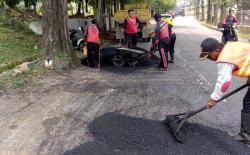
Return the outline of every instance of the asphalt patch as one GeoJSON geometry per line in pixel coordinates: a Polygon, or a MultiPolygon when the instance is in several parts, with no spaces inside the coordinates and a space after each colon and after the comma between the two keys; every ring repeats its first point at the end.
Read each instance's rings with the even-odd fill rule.
{"type": "Polygon", "coordinates": [[[187,132],[191,132],[189,131],[193,129],[189,127],[191,127],[193,126],[186,124],[186,122],[183,123],[185,124],[183,124],[178,132],[177,131],[178,126],[180,125],[182,120],[181,119],[181,118],[174,116],[167,116],[164,122],[168,128],[170,132],[176,140],[182,143],[184,143],[186,138],[185,135],[186,137],[187,132]]]}
{"type": "Polygon", "coordinates": [[[188,131],[186,137],[187,138],[184,144],[178,143],[172,136],[162,121],[144,119],[142,118],[137,118],[116,113],[107,113],[97,118],[89,125],[89,129],[96,141],[82,144],[72,150],[65,152],[64,155],[86,154],[97,155],[101,154],[118,155],[122,154],[131,155],[135,154],[144,155],[164,155],[168,154],[187,155],[207,154],[216,155],[250,155],[250,149],[234,140],[226,133],[220,130],[201,125],[188,123],[188,131]]]}

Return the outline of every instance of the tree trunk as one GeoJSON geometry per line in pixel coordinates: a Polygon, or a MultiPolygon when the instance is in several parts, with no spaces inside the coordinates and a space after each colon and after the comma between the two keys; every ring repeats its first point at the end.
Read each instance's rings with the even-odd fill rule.
{"type": "Polygon", "coordinates": [[[242,20],[242,10],[243,12],[242,7],[242,0],[237,0],[237,7],[239,11],[237,13],[237,18],[240,19],[240,23],[242,20]]]}
{"type": "Polygon", "coordinates": [[[197,2],[196,7],[196,13],[195,11],[196,14],[196,18],[199,19],[200,15],[200,0],[195,1],[197,2]]]}
{"type": "Polygon", "coordinates": [[[34,1],[33,5],[34,7],[34,13],[37,14],[36,7],[37,9],[37,1],[34,1]]]}
{"type": "Polygon", "coordinates": [[[112,0],[109,0],[109,7],[108,5],[109,11],[108,13],[109,17],[109,28],[107,29],[111,30],[111,23],[112,9],[112,0]]]}
{"type": "Polygon", "coordinates": [[[103,16],[101,16],[102,14],[102,0],[98,0],[97,8],[96,9],[95,16],[97,20],[97,21],[100,25],[102,28],[103,24],[102,21],[103,21],[101,17],[103,16]]]}
{"type": "Polygon", "coordinates": [[[86,7],[85,10],[88,15],[88,0],[85,0],[86,7]]]}
{"type": "Polygon", "coordinates": [[[114,0],[114,11],[115,13],[118,9],[118,2],[117,4],[118,0],[114,0]]]}
{"type": "Polygon", "coordinates": [[[124,0],[120,0],[121,7],[122,11],[124,9],[125,1],[124,0]]]}
{"type": "Polygon", "coordinates": [[[214,4],[214,20],[213,21],[214,25],[218,25],[218,10],[219,8],[217,4],[214,4]]]}
{"type": "Polygon", "coordinates": [[[29,6],[29,1],[25,0],[24,3],[25,8],[28,9],[29,9],[30,5],[29,6]]]}
{"type": "Polygon", "coordinates": [[[211,21],[211,10],[212,12],[211,4],[211,0],[208,0],[208,4],[206,5],[208,5],[207,14],[207,23],[210,23],[211,21]]]}
{"type": "Polygon", "coordinates": [[[201,9],[202,11],[201,16],[201,20],[204,21],[205,19],[205,13],[204,0],[201,0],[201,9]]]}
{"type": "Polygon", "coordinates": [[[81,12],[82,2],[79,2],[78,5],[77,11],[77,15],[81,15],[81,12]]]}
{"type": "Polygon", "coordinates": [[[220,17],[220,21],[223,21],[225,16],[226,16],[227,12],[226,7],[226,3],[223,3],[221,6],[221,12],[220,17]]]}
{"type": "Polygon", "coordinates": [[[42,44],[43,48],[43,56],[45,60],[45,64],[51,64],[45,67],[52,68],[52,61],[55,56],[60,52],[65,52],[69,54],[72,58],[73,63],[77,63],[75,59],[74,60],[75,56],[72,51],[72,47],[70,43],[69,32],[68,23],[67,4],[66,0],[54,1],[56,0],[44,0],[43,3],[43,14],[42,23],[43,35],[42,33],[43,40],[42,44]]]}

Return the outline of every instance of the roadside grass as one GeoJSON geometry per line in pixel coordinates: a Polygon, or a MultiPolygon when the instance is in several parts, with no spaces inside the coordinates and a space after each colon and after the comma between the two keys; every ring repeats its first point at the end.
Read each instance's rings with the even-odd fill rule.
{"type": "Polygon", "coordinates": [[[31,66],[29,70],[23,74],[14,76],[14,70],[10,70],[25,62],[36,60],[41,58],[42,54],[41,45],[41,40],[42,40],[41,36],[37,35],[31,31],[28,27],[29,22],[23,21],[16,17],[22,17],[20,13],[14,10],[5,10],[0,12],[0,89],[5,88],[19,88],[25,85],[25,84],[33,81],[32,79],[36,78],[40,75],[42,75],[45,71],[42,66],[42,62],[40,59],[38,63],[31,66]]]}
{"type": "Polygon", "coordinates": [[[239,32],[238,34],[240,38],[246,39],[250,38],[250,34],[249,33],[245,33],[239,32]]]}
{"type": "Polygon", "coordinates": [[[14,71],[12,70],[8,70],[0,74],[0,89],[16,89],[24,87],[27,84],[36,84],[37,79],[38,79],[42,76],[46,75],[48,72],[48,71],[44,69],[42,60],[38,60],[37,62],[31,65],[28,71],[19,75],[14,75],[14,71]]]}
{"type": "Polygon", "coordinates": [[[26,71],[20,74],[15,75],[15,69],[11,70],[7,70],[1,73],[0,74],[0,89],[8,90],[17,89],[21,89],[25,87],[26,86],[31,86],[33,87],[37,85],[39,80],[43,77],[49,76],[53,76],[54,75],[50,73],[64,73],[69,71],[70,67],[70,61],[71,61],[68,55],[68,54],[62,52],[56,56],[53,63],[54,65],[54,69],[52,70],[48,70],[44,68],[44,60],[42,59],[37,59],[28,65],[30,68],[26,71]]]}
{"type": "Polygon", "coordinates": [[[0,29],[0,66],[3,66],[4,64],[8,64],[25,59],[30,58],[35,58],[41,56],[41,45],[40,47],[41,38],[40,36],[33,34],[26,34],[22,32],[15,32],[14,30],[10,29],[5,26],[1,26],[0,29]]]}

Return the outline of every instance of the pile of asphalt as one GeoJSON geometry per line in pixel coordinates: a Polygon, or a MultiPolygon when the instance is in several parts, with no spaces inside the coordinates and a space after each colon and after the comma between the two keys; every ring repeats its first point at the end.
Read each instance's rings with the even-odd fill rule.
{"type": "Polygon", "coordinates": [[[111,155],[111,154],[138,155],[164,155],[168,154],[187,155],[207,154],[216,155],[250,155],[250,149],[234,140],[226,133],[220,130],[196,124],[187,124],[188,127],[184,129],[186,134],[186,140],[184,144],[179,143],[175,141],[162,121],[150,120],[128,116],[116,113],[109,113],[95,119],[89,126],[90,131],[94,137],[95,141],[83,144],[71,150],[64,153],[65,155],[76,154],[81,154],[102,155],[106,154],[111,155]]]}

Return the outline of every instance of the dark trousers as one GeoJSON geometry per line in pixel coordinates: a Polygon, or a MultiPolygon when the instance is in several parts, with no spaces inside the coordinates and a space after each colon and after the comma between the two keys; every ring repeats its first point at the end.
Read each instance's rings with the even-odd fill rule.
{"type": "Polygon", "coordinates": [[[175,34],[171,34],[170,38],[170,42],[169,51],[171,59],[172,61],[174,59],[174,55],[175,51],[174,50],[176,39],[176,34],[174,33],[175,34]]]}
{"type": "Polygon", "coordinates": [[[168,65],[168,57],[169,43],[169,41],[170,43],[169,38],[165,38],[167,39],[161,39],[159,42],[158,49],[159,47],[159,52],[161,59],[159,66],[160,67],[167,69],[168,65]]]}
{"type": "Polygon", "coordinates": [[[91,43],[87,43],[87,54],[89,68],[90,67],[100,68],[100,57],[99,48],[100,48],[99,44],[93,43],[89,42],[91,43]]]}
{"type": "Polygon", "coordinates": [[[137,33],[133,33],[135,34],[126,34],[127,43],[129,48],[133,48],[137,46],[137,33]]]}
{"type": "Polygon", "coordinates": [[[249,87],[245,96],[243,100],[243,110],[242,111],[246,113],[250,113],[250,87],[249,87]]]}

